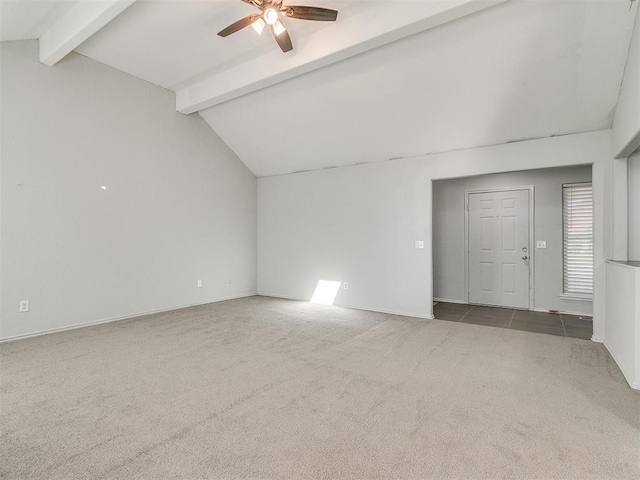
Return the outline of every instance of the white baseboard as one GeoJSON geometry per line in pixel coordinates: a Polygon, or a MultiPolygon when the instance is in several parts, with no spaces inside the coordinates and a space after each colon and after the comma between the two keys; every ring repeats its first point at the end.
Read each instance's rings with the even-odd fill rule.
{"type": "Polygon", "coordinates": [[[257,293],[249,293],[236,296],[209,301],[201,303],[189,304],[150,311],[142,312],[124,316],[98,320],[79,324],[27,333],[4,338],[0,339],[0,343],[4,343],[34,337],[76,329],[129,319],[159,313],[173,311],[196,306],[205,305],[218,302],[242,298],[252,297],[257,295],[257,293]]]}
{"type": "Polygon", "coordinates": [[[346,308],[373,312],[408,317],[424,319],[435,319],[434,315],[428,316],[420,314],[407,312],[386,310],[380,309],[373,309],[369,307],[365,307],[353,305],[335,305],[344,308],[346,308]]]}
{"type": "Polygon", "coordinates": [[[605,347],[618,366],[624,377],[628,383],[631,388],[636,390],[640,390],[640,383],[636,382],[634,378],[630,375],[628,373],[616,357],[605,341],[603,343],[605,347]]]}
{"type": "Polygon", "coordinates": [[[274,298],[281,299],[296,301],[304,302],[308,302],[310,300],[306,299],[300,298],[283,295],[279,294],[258,292],[257,294],[258,296],[274,298]]]}
{"type": "MultiPolygon", "coordinates": [[[[336,307],[346,308],[379,313],[409,317],[425,319],[435,319],[434,315],[429,316],[413,313],[399,311],[395,311],[379,309],[373,309],[373,308],[355,305],[343,304],[335,304],[336,307]]],[[[284,295],[269,293],[262,292],[257,294],[260,296],[283,299],[288,300],[308,302],[307,299],[296,298],[284,295]]]]}
{"type": "Polygon", "coordinates": [[[434,296],[434,301],[446,303],[464,304],[468,304],[469,303],[464,300],[450,299],[439,298],[435,298],[434,296]]]}

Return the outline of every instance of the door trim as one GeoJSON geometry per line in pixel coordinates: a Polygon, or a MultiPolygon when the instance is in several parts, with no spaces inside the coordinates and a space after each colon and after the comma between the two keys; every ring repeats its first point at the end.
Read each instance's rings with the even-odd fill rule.
{"type": "Polygon", "coordinates": [[[534,247],[535,231],[535,208],[534,204],[535,196],[535,190],[533,185],[526,186],[494,188],[465,191],[465,198],[464,213],[465,217],[464,234],[464,272],[465,294],[465,302],[469,304],[469,195],[474,194],[516,191],[528,191],[529,201],[529,247],[528,245],[530,267],[529,272],[529,310],[534,310],[535,302],[535,251],[534,247]]]}

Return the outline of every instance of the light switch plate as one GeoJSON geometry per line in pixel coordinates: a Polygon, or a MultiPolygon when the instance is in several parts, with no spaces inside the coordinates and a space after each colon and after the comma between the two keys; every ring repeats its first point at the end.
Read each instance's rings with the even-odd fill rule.
{"type": "Polygon", "coordinates": [[[418,249],[424,249],[424,241],[415,241],[415,248],[418,249]]]}
{"type": "Polygon", "coordinates": [[[546,249],[546,241],[542,240],[538,240],[536,243],[537,250],[538,249],[546,249]]]}

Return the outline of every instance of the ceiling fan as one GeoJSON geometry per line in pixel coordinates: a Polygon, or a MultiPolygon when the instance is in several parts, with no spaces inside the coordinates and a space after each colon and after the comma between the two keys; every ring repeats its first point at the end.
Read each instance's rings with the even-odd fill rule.
{"type": "Polygon", "coordinates": [[[278,44],[284,53],[293,49],[291,39],[282,20],[284,18],[291,18],[318,21],[336,21],[338,12],[335,10],[317,7],[303,6],[287,6],[283,5],[283,0],[240,0],[254,6],[262,11],[258,14],[253,14],[243,18],[220,31],[218,35],[222,37],[226,37],[250,25],[251,25],[258,34],[261,34],[265,27],[269,26],[278,44]]]}

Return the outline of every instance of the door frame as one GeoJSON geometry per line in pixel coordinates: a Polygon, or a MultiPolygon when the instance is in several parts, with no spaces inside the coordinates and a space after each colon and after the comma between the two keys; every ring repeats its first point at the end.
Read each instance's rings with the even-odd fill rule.
{"type": "Polygon", "coordinates": [[[469,195],[474,194],[503,192],[524,190],[528,191],[529,201],[529,244],[528,248],[529,256],[529,310],[534,310],[535,300],[535,250],[534,246],[535,240],[535,208],[534,204],[535,196],[535,190],[533,185],[512,187],[492,188],[465,191],[465,199],[464,212],[465,216],[464,235],[464,272],[465,294],[465,302],[469,305],[469,195]]]}

